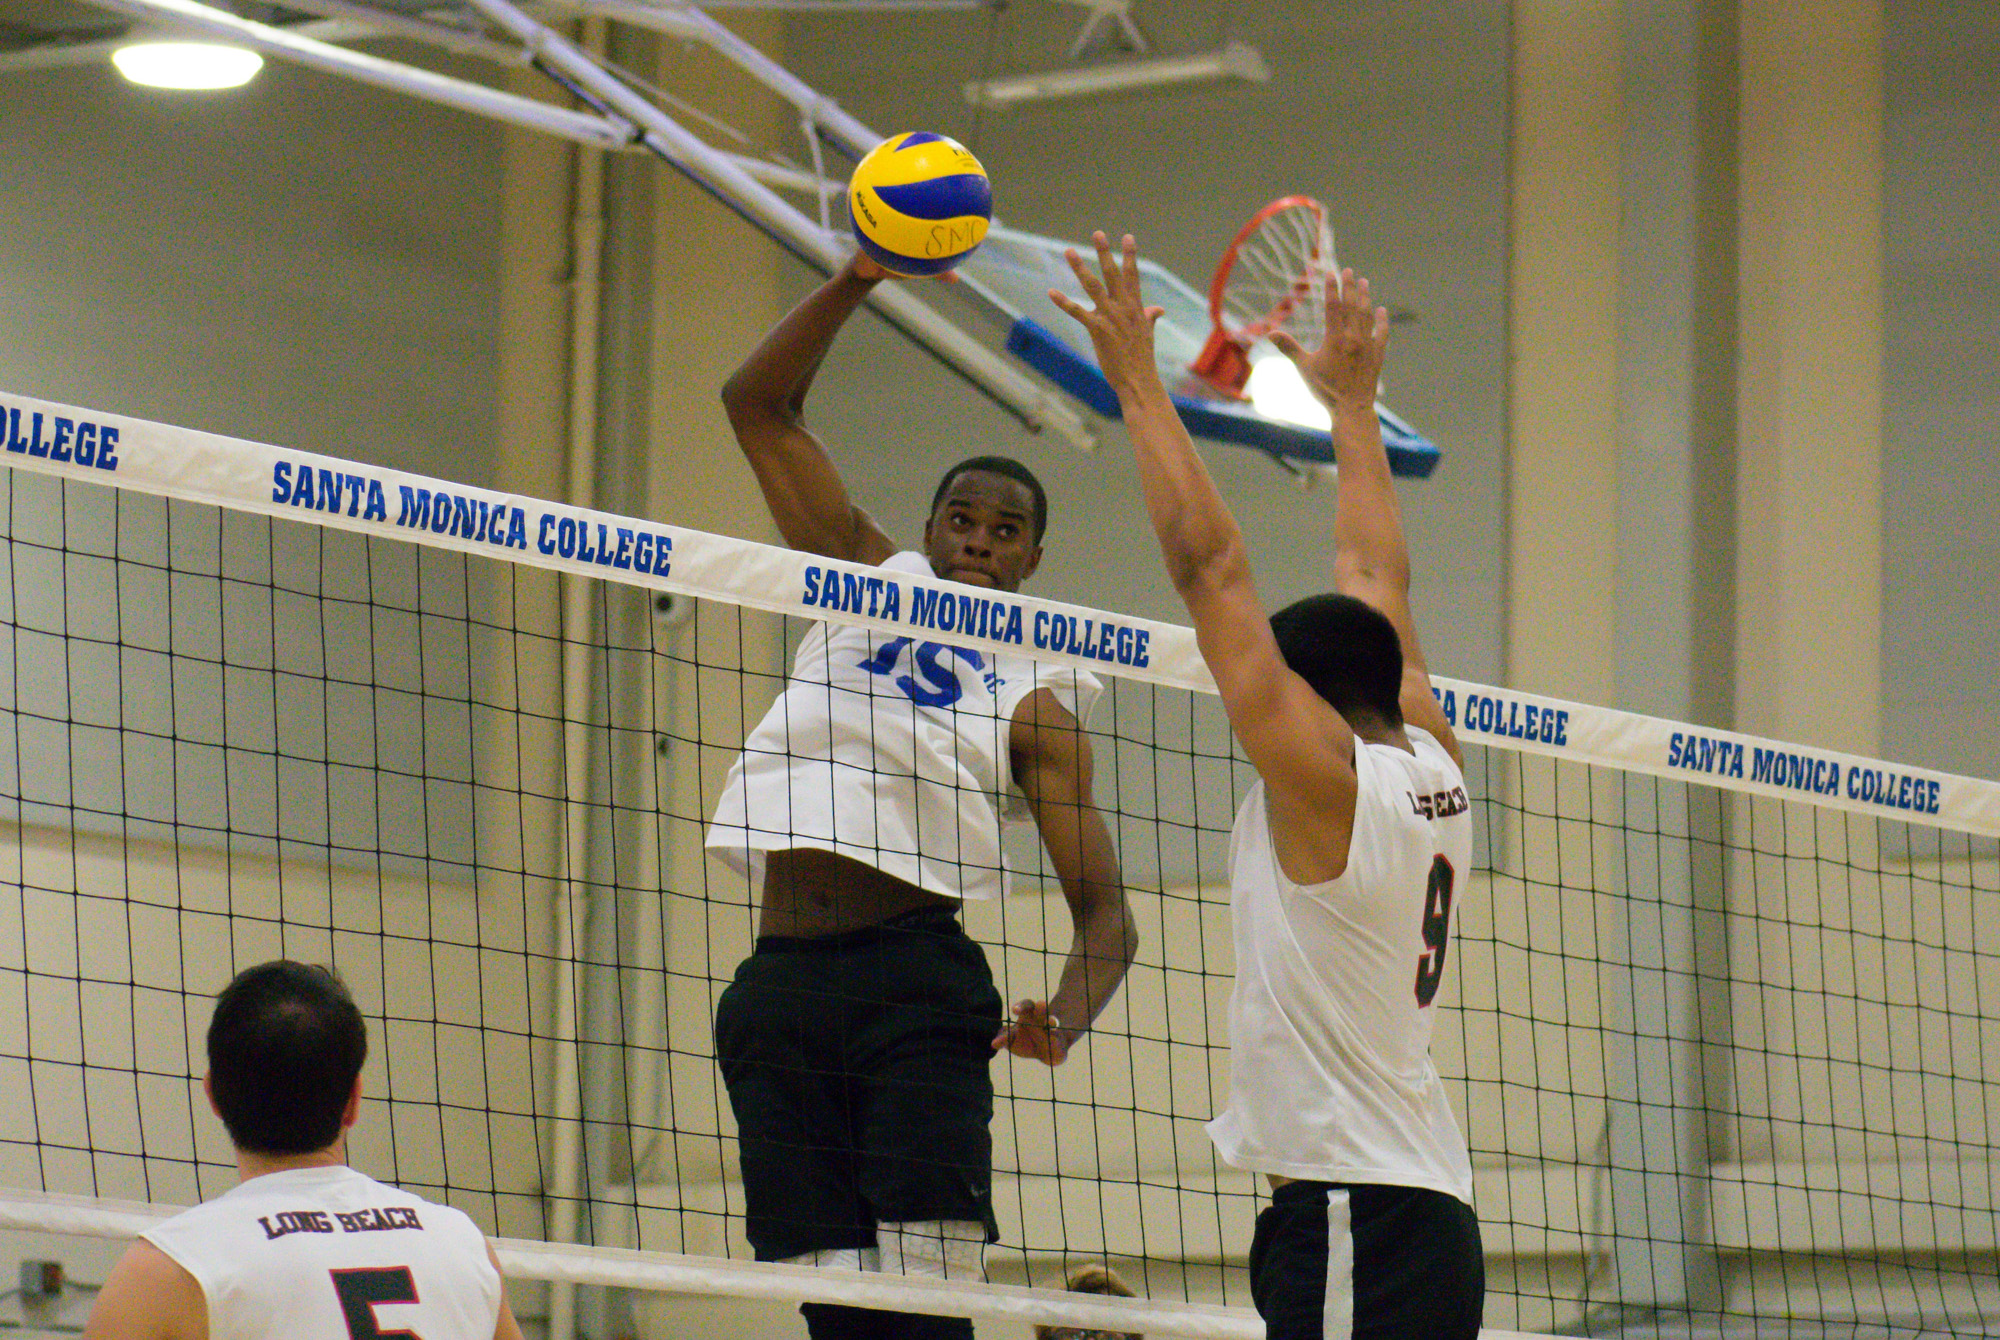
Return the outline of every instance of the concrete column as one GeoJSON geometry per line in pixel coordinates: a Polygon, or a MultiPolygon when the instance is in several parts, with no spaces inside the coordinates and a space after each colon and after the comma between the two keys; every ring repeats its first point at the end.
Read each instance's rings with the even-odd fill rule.
{"type": "MultiPolygon", "coordinates": [[[[567,394],[569,219],[572,189],[571,149],[557,138],[510,128],[503,135],[495,463],[489,486],[543,499],[562,496],[567,394]]],[[[478,726],[479,776],[490,785],[481,791],[476,822],[484,847],[518,843],[527,930],[536,953],[551,950],[549,911],[556,896],[562,829],[560,805],[541,798],[560,794],[562,772],[559,721],[561,710],[558,583],[553,574],[525,566],[514,569],[509,582],[475,585],[472,593],[488,626],[511,630],[510,637],[484,640],[471,668],[483,700],[517,709],[515,721],[484,713],[478,726]]],[[[543,1112],[554,1111],[549,1048],[536,1054],[536,1094],[513,1099],[543,1112]]],[[[556,1011],[545,973],[532,984],[529,1007],[539,1032],[547,1037],[556,1011]]],[[[545,1285],[511,1284],[509,1290],[519,1314],[546,1315],[545,1285]]],[[[525,71],[510,78],[510,92],[547,97],[547,81],[525,71]]],[[[501,1222],[501,1234],[544,1234],[546,1224],[501,1222]]],[[[481,893],[504,897],[506,890],[484,887],[498,876],[483,876],[481,893]]],[[[546,1167],[547,1145],[535,1163],[546,1167]]]]}
{"type": "Polygon", "coordinates": [[[1525,0],[1515,7],[1514,143],[1509,337],[1511,354],[1508,586],[1508,683],[1523,689],[1596,702],[1609,701],[1614,688],[1617,584],[1615,435],[1617,428],[1619,133],[1621,98],[1618,4],[1613,0],[1525,0]]]}
{"type": "Polygon", "coordinates": [[[1741,0],[1740,427],[1737,723],[1742,729],[1865,754],[1879,747],[1881,682],[1882,170],[1882,8],[1880,0],[1741,0]]]}
{"type": "MultiPolygon", "coordinates": [[[[676,173],[659,166],[655,171],[650,447],[645,510],[664,521],[774,544],[779,537],[719,402],[723,382],[814,276],[772,241],[676,173]]],[[[709,977],[727,977],[750,948],[755,889],[704,853],[701,830],[744,735],[774,698],[785,666],[781,619],[728,605],[661,611],[658,641],[671,654],[654,659],[659,748],[655,783],[660,800],[659,879],[673,893],[665,899],[663,1026],[678,1051],[705,1049],[711,1027],[709,977]]],[[[719,109],[756,144],[794,146],[801,143],[792,109],[704,48],[661,43],[659,81],[701,107],[719,109]]],[[[669,1160],[688,1143],[667,1141],[661,1162],[641,1170],[663,1198],[681,1196],[693,1212],[679,1220],[684,1241],[644,1245],[711,1254],[727,1251],[716,1195],[735,1167],[674,1168],[669,1160]]],[[[728,1115],[728,1104],[712,1066],[676,1066],[663,1098],[687,1130],[728,1115]]],[[[724,20],[766,52],[783,59],[784,20],[779,15],[736,12],[724,20]]]]}
{"type": "MultiPolygon", "coordinates": [[[[1511,683],[1660,715],[1727,723],[1731,705],[1734,436],[1734,6],[1702,0],[1630,0],[1622,6],[1543,2],[1516,8],[1510,628],[1511,683]]],[[[1713,857],[1724,816],[1708,795],[1635,777],[1604,801],[1622,807],[1628,829],[1621,856],[1596,866],[1610,1204],[1608,1240],[1616,1282],[1601,1301],[1615,1309],[1713,1308],[1722,1296],[1715,1261],[1705,1247],[1712,1108],[1726,1101],[1726,1077],[1708,1074],[1706,1043],[1728,1036],[1727,998],[1703,1000],[1698,965],[1726,951],[1720,869],[1713,857]]]]}

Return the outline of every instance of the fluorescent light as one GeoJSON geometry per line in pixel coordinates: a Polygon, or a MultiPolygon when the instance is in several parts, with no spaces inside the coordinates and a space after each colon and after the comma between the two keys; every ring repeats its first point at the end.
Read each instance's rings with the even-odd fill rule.
{"type": "Polygon", "coordinates": [[[263,66],[263,58],[255,52],[241,47],[191,42],[147,42],[124,46],[113,52],[111,60],[123,76],[138,85],[181,90],[210,90],[237,87],[247,83],[263,66]]]}
{"type": "Polygon", "coordinates": [[[1289,358],[1275,352],[1253,362],[1245,390],[1256,410],[1265,417],[1329,431],[1332,425],[1331,414],[1307,386],[1301,374],[1289,358]]]}
{"type": "Polygon", "coordinates": [[[1262,83],[1270,80],[1269,70],[1256,48],[1234,40],[1217,51],[1177,57],[1121,62],[972,81],[962,87],[967,102],[993,108],[1006,108],[1023,102],[1142,90],[1230,79],[1262,83]]]}

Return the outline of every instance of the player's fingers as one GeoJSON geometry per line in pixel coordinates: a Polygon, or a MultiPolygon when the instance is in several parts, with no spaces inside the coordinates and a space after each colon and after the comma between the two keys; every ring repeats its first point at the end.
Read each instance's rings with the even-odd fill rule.
{"type": "Polygon", "coordinates": [[[1357,280],[1352,268],[1343,268],[1340,274],[1340,285],[1339,294],[1343,315],[1354,311],[1357,295],[1357,280]]]}
{"type": "Polygon", "coordinates": [[[1062,311],[1080,321],[1087,323],[1091,313],[1059,290],[1051,288],[1048,292],[1051,301],[1062,311]]]}
{"type": "Polygon", "coordinates": [[[1386,343],[1390,322],[1390,315],[1387,308],[1378,306],[1375,310],[1373,332],[1375,341],[1378,345],[1386,343]]]}
{"type": "Polygon", "coordinates": [[[1308,357],[1308,353],[1290,333],[1280,329],[1271,331],[1269,338],[1279,351],[1296,364],[1300,363],[1308,357]]]}
{"type": "Polygon", "coordinates": [[[1105,292],[1102,282],[1089,269],[1076,249],[1070,248],[1065,250],[1065,258],[1086,294],[1095,302],[1102,304],[1105,292]]]}
{"type": "Polygon", "coordinates": [[[1092,241],[1096,250],[1106,292],[1117,291],[1122,276],[1120,268],[1115,260],[1108,237],[1101,229],[1093,233],[1092,241]]]}
{"type": "Polygon", "coordinates": [[[1122,276],[1135,294],[1139,291],[1139,282],[1136,239],[1133,234],[1125,233],[1122,239],[1121,248],[1122,252],[1121,265],[1122,276]]]}

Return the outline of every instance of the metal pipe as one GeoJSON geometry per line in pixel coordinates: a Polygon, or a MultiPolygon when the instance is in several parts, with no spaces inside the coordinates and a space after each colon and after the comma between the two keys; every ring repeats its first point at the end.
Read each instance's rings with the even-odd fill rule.
{"type": "MultiPolygon", "coordinates": [[[[559,1242],[578,1242],[579,1207],[585,1191],[579,1004],[582,984],[577,962],[577,917],[590,909],[591,652],[594,628],[590,595],[595,582],[577,574],[565,574],[561,581],[563,650],[561,684],[564,731],[564,831],[562,891],[558,907],[558,974],[556,1041],[557,1118],[553,1175],[552,1237],[559,1242]]],[[[574,505],[594,508],[596,489],[603,238],[603,154],[589,145],[576,147],[571,229],[570,353],[565,498],[574,505]]],[[[550,1284],[549,1340],[573,1340],[576,1324],[576,1285],[558,1280],[550,1284]]],[[[603,21],[586,19],[586,40],[603,46],[603,21]]]]}
{"type": "MultiPolygon", "coordinates": [[[[117,50],[135,42],[158,38],[160,31],[139,26],[113,38],[81,42],[44,44],[0,52],[0,72],[66,68],[106,61],[117,50]]],[[[284,31],[303,37],[331,43],[363,39],[375,35],[373,26],[344,20],[324,20],[316,19],[289,26],[284,31]]]]}
{"type": "Polygon", "coordinates": [[[691,4],[654,4],[645,0],[561,0],[565,5],[670,35],[700,40],[788,102],[853,155],[864,154],[884,138],[745,39],[691,4]]]}
{"type": "Polygon", "coordinates": [[[403,14],[345,0],[286,0],[285,8],[332,18],[352,20],[374,30],[379,35],[405,38],[441,48],[456,54],[481,58],[505,66],[520,66],[526,63],[522,53],[512,46],[494,42],[474,32],[444,24],[409,17],[403,14]]]}
{"type": "Polygon", "coordinates": [[[622,123],[557,107],[297,35],[293,31],[251,21],[193,0],[92,0],[103,7],[251,47],[271,56],[456,108],[607,149],[623,148],[632,138],[632,128],[622,123]]]}

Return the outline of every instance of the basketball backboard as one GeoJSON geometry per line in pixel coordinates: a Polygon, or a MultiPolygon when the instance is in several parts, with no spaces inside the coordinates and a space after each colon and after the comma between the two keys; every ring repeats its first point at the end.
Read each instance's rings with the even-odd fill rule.
{"type": "MultiPolygon", "coordinates": [[[[1072,245],[1089,254],[1088,246],[994,225],[980,249],[959,268],[976,301],[996,303],[1007,322],[1006,348],[1039,374],[1103,418],[1119,418],[1118,399],[1101,372],[1081,328],[1060,313],[1046,295],[1052,287],[1087,302],[1064,256],[1072,245]]],[[[1211,325],[1207,297],[1165,267],[1144,258],[1139,262],[1144,298],[1165,310],[1156,328],[1155,349],[1160,372],[1192,436],[1254,448],[1286,461],[1329,464],[1335,457],[1329,431],[1265,414],[1248,401],[1223,397],[1189,370],[1208,339],[1211,325]]],[[[1378,413],[1393,472],[1406,477],[1428,477],[1441,457],[1437,447],[1398,416],[1378,404],[1378,413]]],[[[1267,344],[1252,350],[1252,360],[1283,357],[1267,344]]]]}

